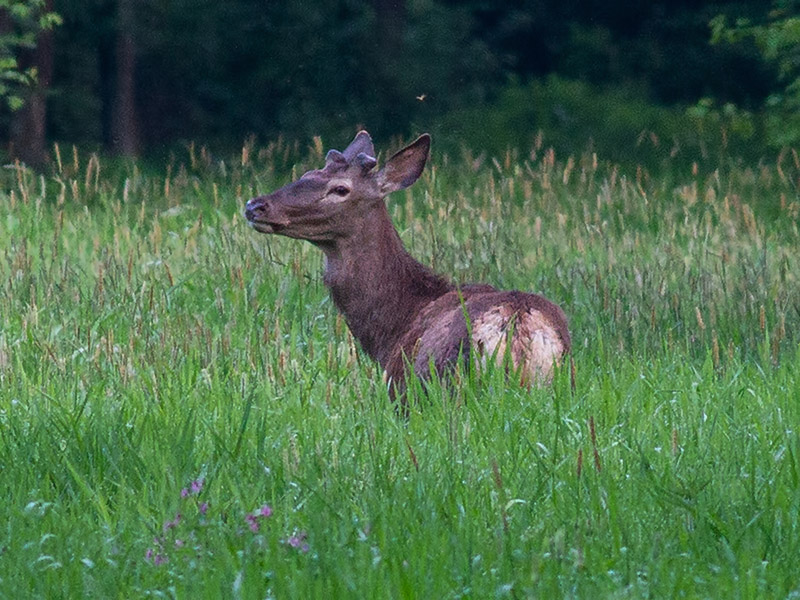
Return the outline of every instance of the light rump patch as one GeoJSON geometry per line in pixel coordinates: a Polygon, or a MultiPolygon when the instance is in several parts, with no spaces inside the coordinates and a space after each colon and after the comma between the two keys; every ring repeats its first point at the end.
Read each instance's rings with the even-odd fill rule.
{"type": "Polygon", "coordinates": [[[508,356],[515,371],[519,373],[522,383],[529,384],[549,383],[552,379],[554,365],[558,366],[566,348],[557,331],[542,313],[534,309],[529,309],[519,312],[506,305],[497,305],[479,315],[472,324],[471,341],[477,352],[475,358],[478,364],[484,367],[493,358],[498,366],[504,366],[508,356]],[[508,348],[509,339],[511,343],[510,354],[508,348]]]}
{"type": "Polygon", "coordinates": [[[510,371],[515,371],[524,385],[548,384],[552,381],[554,367],[560,365],[570,348],[570,338],[563,312],[555,305],[538,295],[512,291],[499,291],[485,284],[463,286],[436,299],[422,309],[390,356],[386,366],[388,378],[393,382],[402,379],[404,366],[409,363],[420,377],[427,378],[432,364],[436,372],[441,373],[459,364],[467,365],[470,361],[479,368],[495,363],[510,371]]]}

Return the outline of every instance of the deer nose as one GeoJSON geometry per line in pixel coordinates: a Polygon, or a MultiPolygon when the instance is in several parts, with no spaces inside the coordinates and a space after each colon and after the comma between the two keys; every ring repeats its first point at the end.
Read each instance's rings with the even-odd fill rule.
{"type": "Polygon", "coordinates": [[[247,202],[244,213],[245,217],[249,222],[264,216],[266,213],[266,203],[263,197],[256,197],[258,198],[253,198],[247,202]]]}

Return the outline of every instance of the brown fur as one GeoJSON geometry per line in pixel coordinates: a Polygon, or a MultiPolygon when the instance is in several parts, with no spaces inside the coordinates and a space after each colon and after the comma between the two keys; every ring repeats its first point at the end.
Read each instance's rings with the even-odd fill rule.
{"type": "Polygon", "coordinates": [[[449,292],[432,301],[419,312],[400,341],[394,348],[385,366],[388,377],[393,381],[403,381],[407,359],[419,377],[428,377],[431,360],[436,371],[442,373],[454,366],[459,357],[465,362],[473,358],[480,365],[493,355],[499,363],[505,359],[507,338],[511,338],[510,358],[514,367],[520,369],[524,381],[529,383],[548,382],[552,376],[552,369],[571,348],[566,319],[561,309],[541,296],[517,291],[498,291],[487,285],[467,285],[449,292]]]}
{"type": "Polygon", "coordinates": [[[344,152],[330,151],[324,170],[307,172],[301,179],[269,195],[251,199],[244,214],[257,230],[311,241],[323,250],[326,260],[324,280],[338,309],[343,313],[352,332],[365,351],[383,366],[395,392],[403,390],[408,365],[420,378],[428,378],[431,362],[439,375],[449,371],[460,361],[474,360],[479,368],[493,358],[500,363],[509,360],[524,382],[534,384],[550,382],[554,365],[560,364],[571,348],[567,321],[561,309],[543,297],[519,291],[499,291],[487,284],[456,286],[410,257],[392,224],[383,199],[387,193],[410,186],[421,173],[428,155],[429,137],[425,135],[390,158],[382,169],[374,173],[374,150],[368,134],[361,132],[344,152]]]}

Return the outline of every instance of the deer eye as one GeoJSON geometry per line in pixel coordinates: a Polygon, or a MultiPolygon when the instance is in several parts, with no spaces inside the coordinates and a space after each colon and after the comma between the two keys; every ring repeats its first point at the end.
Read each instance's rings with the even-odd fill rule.
{"type": "Polygon", "coordinates": [[[341,197],[348,195],[350,193],[350,189],[343,185],[337,185],[330,190],[330,192],[337,195],[341,197]]]}

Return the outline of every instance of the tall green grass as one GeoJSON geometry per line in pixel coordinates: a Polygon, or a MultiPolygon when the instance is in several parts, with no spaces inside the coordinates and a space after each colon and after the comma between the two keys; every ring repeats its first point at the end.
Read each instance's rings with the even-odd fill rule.
{"type": "Polygon", "coordinates": [[[408,419],[399,416],[390,402],[379,369],[359,352],[321,284],[319,252],[306,243],[255,234],[241,219],[242,203],[322,160],[322,145],[306,150],[277,142],[223,161],[194,146],[156,172],[58,150],[45,176],[11,165],[4,170],[0,201],[0,483],[0,598],[135,597],[281,598],[788,597],[800,593],[800,236],[798,232],[800,165],[791,152],[770,163],[713,170],[623,171],[589,156],[560,158],[542,148],[489,160],[474,155],[438,156],[415,187],[388,200],[401,235],[416,256],[457,279],[541,292],[561,305],[570,318],[577,369],[576,391],[563,372],[551,389],[522,390],[497,372],[417,395],[408,419]]]}

